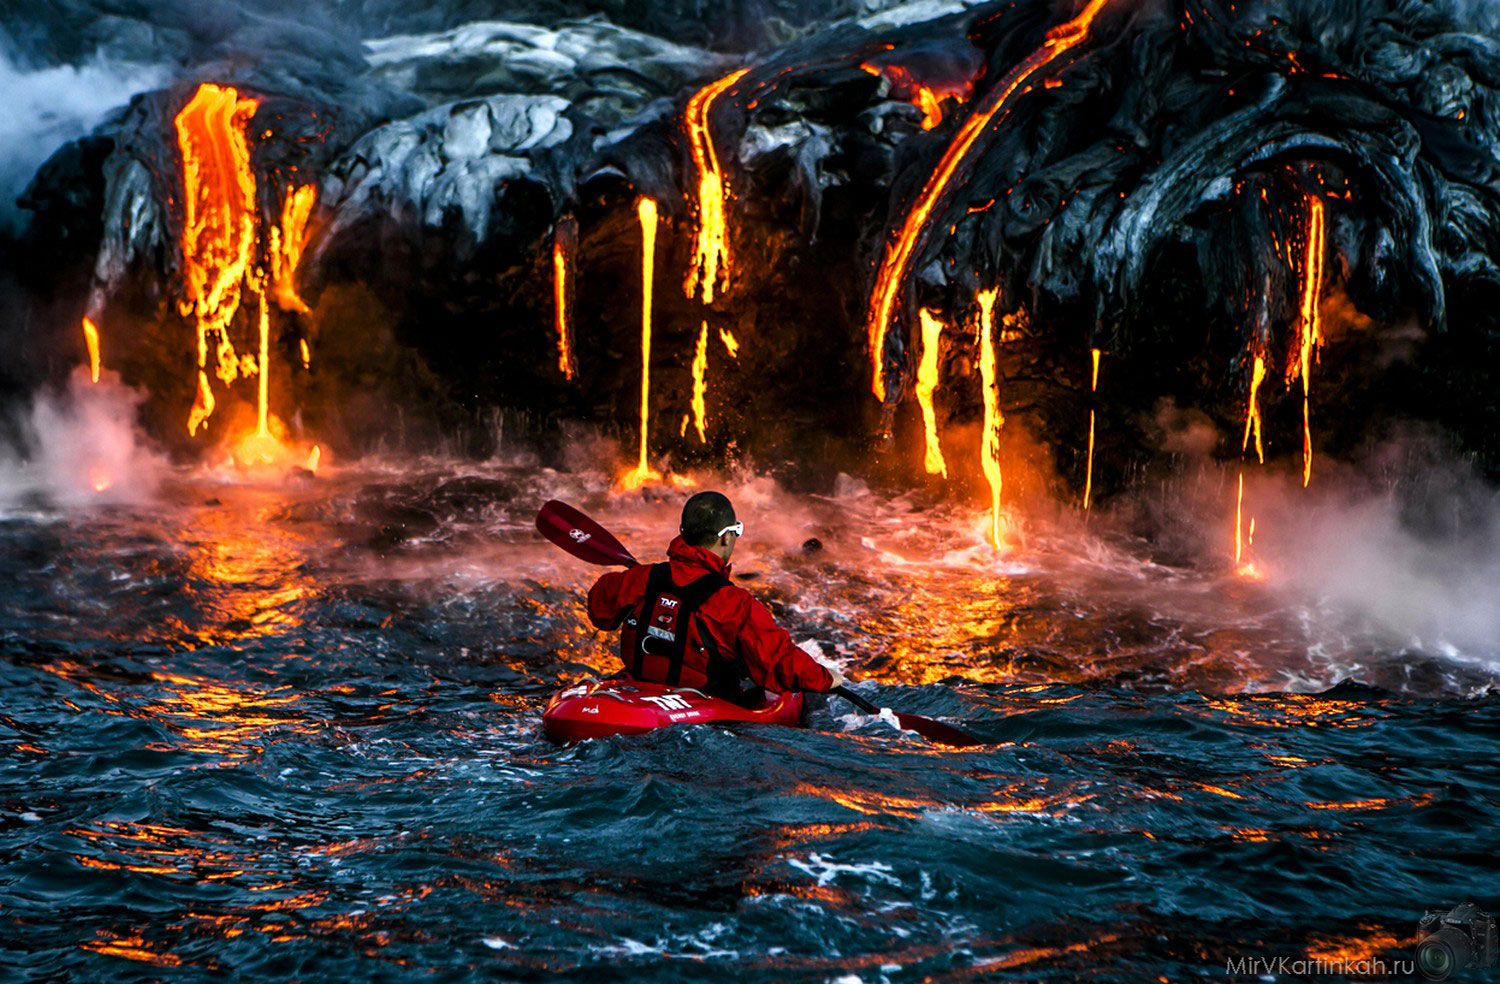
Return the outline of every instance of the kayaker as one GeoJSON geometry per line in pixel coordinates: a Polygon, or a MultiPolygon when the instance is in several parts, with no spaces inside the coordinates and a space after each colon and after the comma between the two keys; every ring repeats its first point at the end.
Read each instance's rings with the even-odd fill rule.
{"type": "Polygon", "coordinates": [[[755,687],[780,693],[796,690],[826,692],[846,682],[838,669],[818,661],[797,646],[764,605],[729,580],[731,555],[744,530],[729,499],[720,492],[706,491],[692,495],[683,508],[679,534],[667,546],[669,561],[603,574],[588,593],[588,612],[593,625],[606,630],[621,629],[621,656],[626,672],[635,679],[694,689],[748,705],[759,700],[755,687]]]}

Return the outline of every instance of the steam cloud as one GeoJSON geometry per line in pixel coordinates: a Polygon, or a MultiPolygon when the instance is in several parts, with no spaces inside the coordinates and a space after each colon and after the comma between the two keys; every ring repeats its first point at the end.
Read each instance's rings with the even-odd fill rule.
{"type": "Polygon", "coordinates": [[[141,440],[136,421],[141,394],[119,382],[118,375],[107,370],[96,385],[89,381],[86,367],[77,368],[61,392],[41,392],[20,427],[24,448],[0,449],[0,510],[21,507],[80,507],[93,504],[141,502],[153,493],[168,463],[141,440]]]}
{"type": "Polygon", "coordinates": [[[15,201],[42,163],[61,146],[90,132],[110,111],[126,104],[133,95],[161,87],[169,75],[164,68],[132,63],[114,63],[99,55],[80,65],[59,65],[28,71],[15,63],[0,49],[0,92],[6,93],[6,111],[0,114],[0,226],[12,226],[18,218],[15,201]]]}

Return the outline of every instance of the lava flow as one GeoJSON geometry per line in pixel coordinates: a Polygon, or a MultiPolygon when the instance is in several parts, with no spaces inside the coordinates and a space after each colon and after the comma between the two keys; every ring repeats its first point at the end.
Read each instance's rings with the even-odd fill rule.
{"type": "Polygon", "coordinates": [[[923,416],[925,436],[925,454],[924,465],[927,473],[947,476],[947,466],[941,450],[933,401],[933,396],[939,384],[939,347],[943,323],[929,310],[924,308],[919,311],[923,346],[915,392],[923,416]]]}
{"type": "Polygon", "coordinates": [[[1299,366],[1303,398],[1303,487],[1310,483],[1312,464],[1312,450],[1310,420],[1310,387],[1311,363],[1322,343],[1319,305],[1324,273],[1325,214],[1322,199],[1310,195],[1303,282],[1303,292],[1298,329],[1299,339],[1299,359],[1289,368],[1287,384],[1299,366]]]}
{"type": "Polygon", "coordinates": [[[999,292],[999,287],[979,291],[977,297],[980,308],[978,334],[984,418],[981,448],[981,466],[991,490],[991,542],[996,549],[1003,549],[1000,519],[1000,502],[1003,482],[999,456],[999,433],[1004,424],[1004,417],[999,406],[997,361],[994,333],[994,308],[999,292]]]}
{"type": "Polygon", "coordinates": [[[887,393],[883,367],[885,341],[898,299],[915,255],[923,245],[933,214],[944,201],[953,178],[991,122],[1007,108],[1013,96],[1037,74],[1051,67],[1053,62],[1087,38],[1094,19],[1109,0],[1090,0],[1086,8],[1070,21],[1049,31],[1043,45],[993,87],[962,125],[907,214],[897,238],[886,251],[870,303],[867,328],[872,366],[872,392],[883,402],[887,393]]]}
{"type": "Polygon", "coordinates": [[[1259,389],[1264,379],[1266,371],[1264,356],[1257,354],[1254,358],[1245,420],[1244,435],[1242,439],[1242,454],[1247,451],[1252,432],[1254,436],[1258,460],[1264,464],[1264,450],[1262,436],[1262,418],[1259,405],[1259,389]]]}
{"type": "Polygon", "coordinates": [[[101,364],[99,346],[99,337],[97,327],[89,317],[85,316],[81,321],[89,358],[91,383],[99,383],[101,364]]]}
{"type": "Polygon", "coordinates": [[[708,343],[708,326],[705,320],[701,328],[692,365],[693,387],[691,402],[693,422],[700,443],[706,442],[706,397],[707,385],[706,378],[708,343]]]}
{"type": "MultiPolygon", "coordinates": [[[[1096,411],[1091,401],[1089,416],[1089,426],[1087,447],[1086,479],[1083,500],[1083,508],[1087,511],[1091,505],[1092,479],[1095,439],[1096,411]]],[[[1092,348],[1091,400],[1097,392],[1101,357],[1101,350],[1097,348],[1092,348]]]]}
{"type": "Polygon", "coordinates": [[[311,312],[297,291],[295,276],[307,238],[307,225],[317,198],[316,186],[304,185],[294,189],[284,200],[281,224],[270,229],[270,250],[273,290],[278,306],[285,311],[296,311],[306,315],[311,312]]]}
{"type": "Polygon", "coordinates": [[[730,251],[726,223],[727,188],[712,139],[710,115],[715,100],[749,72],[749,67],[736,71],[702,88],[689,100],[684,113],[684,122],[698,179],[698,221],[694,257],[684,284],[687,297],[699,295],[705,304],[713,302],[717,285],[722,281],[727,282],[730,271],[730,251]]]}
{"type": "Polygon", "coordinates": [[[576,219],[571,216],[566,216],[557,222],[554,231],[552,255],[553,271],[554,319],[558,350],[558,367],[566,379],[571,381],[576,371],[571,335],[571,312],[570,301],[572,289],[570,274],[573,253],[576,249],[578,227],[576,219]]]}
{"type": "Polygon", "coordinates": [[[650,467],[648,455],[650,366],[652,323],[652,295],[654,283],[654,257],[658,215],[657,203],[652,199],[643,196],[637,203],[637,211],[642,234],[641,264],[641,377],[639,419],[639,456],[637,465],[621,478],[622,485],[627,488],[638,488],[649,481],[660,480],[662,475],[650,467]]]}
{"type": "Polygon", "coordinates": [[[241,371],[229,335],[229,326],[239,308],[242,289],[250,276],[257,245],[256,187],[250,164],[246,126],[258,107],[258,100],[240,97],[235,89],[204,83],[174,120],[182,160],[185,217],[181,237],[185,299],[180,306],[183,314],[196,318],[200,394],[189,416],[189,433],[193,435],[213,411],[214,403],[206,377],[209,333],[218,333],[217,374],[228,385],[241,371]]]}

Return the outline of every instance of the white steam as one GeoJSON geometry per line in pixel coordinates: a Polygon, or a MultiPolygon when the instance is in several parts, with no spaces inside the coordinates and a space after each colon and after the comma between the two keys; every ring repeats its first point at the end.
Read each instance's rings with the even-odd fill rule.
{"type": "Polygon", "coordinates": [[[15,202],[39,167],[61,146],[90,132],[112,110],[126,104],[133,95],[161,87],[169,77],[163,68],[133,63],[112,62],[100,56],[78,66],[62,65],[30,70],[18,67],[0,50],[0,92],[5,93],[5,111],[0,113],[0,223],[13,220],[15,202]]]}
{"type": "Polygon", "coordinates": [[[1300,488],[1300,475],[1275,478],[1246,475],[1245,508],[1258,519],[1251,556],[1273,587],[1306,602],[1315,618],[1335,617],[1368,645],[1446,658],[1495,670],[1500,669],[1500,496],[1460,466],[1426,462],[1423,475],[1406,476],[1398,486],[1382,488],[1363,480],[1350,469],[1324,468],[1308,490],[1300,488]]]}
{"type": "Polygon", "coordinates": [[[106,503],[141,502],[153,494],[166,467],[165,460],[141,440],[136,420],[142,394],[122,384],[117,374],[105,371],[97,385],[89,381],[87,368],[77,368],[63,391],[39,395],[21,426],[25,453],[0,447],[0,509],[29,508],[77,508],[106,503]]]}

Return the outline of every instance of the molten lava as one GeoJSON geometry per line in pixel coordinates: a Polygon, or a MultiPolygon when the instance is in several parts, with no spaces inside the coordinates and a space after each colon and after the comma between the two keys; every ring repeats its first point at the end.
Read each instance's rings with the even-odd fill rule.
{"type": "Polygon", "coordinates": [[[939,347],[943,323],[929,310],[924,308],[919,311],[922,334],[923,350],[918,372],[915,394],[920,406],[925,428],[925,454],[924,465],[927,473],[947,476],[947,467],[941,450],[933,401],[933,396],[939,384],[939,347]]]}
{"type": "Polygon", "coordinates": [[[1091,390],[1091,404],[1089,416],[1089,427],[1087,447],[1086,482],[1083,500],[1083,506],[1086,511],[1090,509],[1091,503],[1092,477],[1092,469],[1094,456],[1096,411],[1092,403],[1093,395],[1097,393],[1101,355],[1101,350],[1097,348],[1091,349],[1092,359],[1091,390]]]}
{"type": "Polygon", "coordinates": [[[554,318],[558,350],[558,368],[569,382],[573,379],[576,369],[572,346],[570,301],[572,287],[570,273],[577,236],[577,222],[570,215],[559,220],[554,231],[552,257],[553,267],[554,318]]]}
{"type": "Polygon", "coordinates": [[[280,226],[270,229],[270,259],[272,270],[273,291],[278,307],[284,311],[295,311],[305,314],[311,313],[296,289],[295,275],[306,243],[308,222],[317,197],[315,185],[306,185],[294,189],[284,200],[280,226]]]}
{"type": "Polygon", "coordinates": [[[216,404],[206,374],[201,368],[198,373],[198,384],[197,393],[194,404],[190,412],[188,423],[188,430],[190,435],[195,435],[197,430],[212,414],[216,404]]]}
{"type": "Polygon", "coordinates": [[[683,286],[688,298],[699,295],[705,304],[713,302],[717,285],[728,280],[731,260],[726,220],[728,190],[712,138],[710,116],[715,100],[748,73],[749,67],[736,71],[702,88],[688,101],[684,114],[684,122],[698,179],[698,221],[694,257],[683,286]]]}
{"type": "Polygon", "coordinates": [[[896,305],[915,256],[922,247],[933,216],[945,199],[951,182],[979,138],[1023,86],[1088,37],[1094,18],[1110,0],[1090,0],[1085,9],[1070,21],[1050,31],[1043,45],[993,87],[964,121],[910,209],[895,240],[885,254],[870,303],[867,327],[872,365],[872,391],[878,400],[885,401],[884,356],[885,342],[896,305]]]}
{"type": "Polygon", "coordinates": [[[999,436],[1005,420],[999,406],[998,373],[994,333],[994,308],[1000,289],[996,287],[978,292],[980,315],[978,338],[984,417],[981,447],[981,466],[991,490],[991,542],[997,550],[1005,547],[1001,537],[1000,502],[1003,482],[999,456],[999,436]]]}
{"type": "MultiPolygon", "coordinates": [[[[1319,304],[1324,274],[1325,212],[1321,199],[1310,195],[1305,255],[1302,299],[1299,326],[1299,358],[1294,367],[1299,367],[1303,394],[1303,487],[1309,485],[1312,465],[1312,450],[1310,420],[1310,386],[1311,364],[1322,342],[1319,304]]],[[[1293,371],[1289,370],[1288,382],[1293,371]]]]}
{"type": "Polygon", "coordinates": [[[200,392],[189,419],[189,432],[194,434],[214,408],[203,371],[207,364],[208,333],[218,333],[218,376],[229,384],[238,374],[234,350],[228,336],[229,326],[238,309],[243,286],[250,275],[257,244],[256,192],[246,128],[259,103],[253,99],[241,99],[235,89],[204,83],[174,120],[182,162],[185,218],[180,239],[185,296],[181,313],[193,316],[197,324],[200,392]]]}
{"type": "Polygon", "coordinates": [[[1258,391],[1264,379],[1266,370],[1264,356],[1256,355],[1254,359],[1245,420],[1244,435],[1242,441],[1242,454],[1248,449],[1250,438],[1253,430],[1258,460],[1264,464],[1264,454],[1262,436],[1262,420],[1259,404],[1258,391]]]}
{"type": "Polygon", "coordinates": [[[700,443],[706,442],[706,393],[707,387],[706,374],[708,359],[708,326],[704,320],[698,338],[695,356],[692,365],[693,388],[691,400],[693,423],[700,443]]]}
{"type": "Polygon", "coordinates": [[[652,296],[654,284],[654,254],[658,215],[657,202],[644,196],[636,204],[642,234],[641,263],[641,369],[639,455],[637,466],[622,477],[622,484],[627,488],[638,488],[647,482],[661,479],[661,474],[650,467],[648,457],[650,359],[652,326],[652,296]]]}
{"type": "Polygon", "coordinates": [[[954,83],[942,84],[918,81],[910,71],[902,65],[888,64],[879,66],[869,63],[861,63],[860,68],[869,74],[885,78],[891,85],[891,89],[896,98],[905,99],[923,112],[922,130],[932,130],[941,124],[943,116],[942,101],[948,97],[960,103],[967,100],[972,91],[972,79],[963,79],[954,83]]]}
{"type": "Polygon", "coordinates": [[[99,337],[97,327],[89,317],[85,316],[81,321],[89,358],[91,383],[98,383],[100,378],[101,364],[99,345],[99,337]]]}
{"type": "Polygon", "coordinates": [[[733,358],[737,359],[739,348],[739,344],[733,334],[727,328],[719,328],[719,337],[727,353],[733,358]]]}

